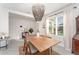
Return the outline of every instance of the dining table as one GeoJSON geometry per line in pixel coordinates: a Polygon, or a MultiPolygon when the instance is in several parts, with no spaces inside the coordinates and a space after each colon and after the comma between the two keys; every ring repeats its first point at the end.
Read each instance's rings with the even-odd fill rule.
{"type": "MultiPolygon", "coordinates": [[[[46,36],[38,36],[40,37],[36,36],[34,36],[30,35],[32,36],[27,36],[27,39],[25,40],[27,40],[40,52],[42,52],[46,50],[47,49],[51,48],[52,50],[52,46],[53,47],[59,43],[60,43],[60,41],[56,39],[50,38],[46,36]]],[[[52,52],[51,50],[50,54],[52,52]]]]}

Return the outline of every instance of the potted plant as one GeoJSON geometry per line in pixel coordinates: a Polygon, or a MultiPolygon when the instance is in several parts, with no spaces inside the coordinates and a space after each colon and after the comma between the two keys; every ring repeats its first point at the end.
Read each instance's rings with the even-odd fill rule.
{"type": "Polygon", "coordinates": [[[29,31],[32,35],[33,32],[33,29],[31,28],[30,27],[29,31]]]}

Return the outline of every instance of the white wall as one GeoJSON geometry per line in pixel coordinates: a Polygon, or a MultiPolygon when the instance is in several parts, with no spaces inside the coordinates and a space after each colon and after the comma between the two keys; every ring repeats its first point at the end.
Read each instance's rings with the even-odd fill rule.
{"type": "Polygon", "coordinates": [[[28,31],[29,28],[33,28],[34,30],[33,34],[36,34],[36,23],[33,19],[32,21],[32,18],[24,17],[19,15],[15,15],[14,13],[14,15],[10,14],[9,17],[9,21],[10,25],[9,23],[10,27],[9,30],[10,30],[9,34],[10,32],[10,38],[13,39],[18,39],[18,37],[21,38],[21,34],[23,31],[25,27],[28,31]],[[20,26],[21,25],[24,27],[20,28],[20,26]]]}
{"type": "Polygon", "coordinates": [[[4,8],[0,6],[0,32],[4,32],[8,34],[9,32],[9,24],[8,13],[8,9],[4,8]]]}
{"type": "Polygon", "coordinates": [[[40,35],[46,35],[46,19],[47,18],[43,17],[39,24],[39,29],[40,35]]]}

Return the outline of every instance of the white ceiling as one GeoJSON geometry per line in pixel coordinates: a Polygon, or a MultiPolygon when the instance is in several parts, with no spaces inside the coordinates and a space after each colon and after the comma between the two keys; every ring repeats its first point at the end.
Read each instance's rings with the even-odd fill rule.
{"type": "MultiPolygon", "coordinates": [[[[18,11],[24,13],[26,13],[32,15],[32,7],[33,3],[0,3],[0,6],[7,8],[14,11],[18,11]]],[[[45,14],[48,14],[57,10],[65,7],[71,3],[44,3],[45,7],[45,14]]]]}

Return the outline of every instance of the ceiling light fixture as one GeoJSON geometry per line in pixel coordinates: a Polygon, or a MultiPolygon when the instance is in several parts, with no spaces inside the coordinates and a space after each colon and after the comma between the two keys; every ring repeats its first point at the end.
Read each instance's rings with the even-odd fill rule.
{"type": "Polygon", "coordinates": [[[38,26],[37,33],[37,37],[39,37],[39,21],[41,21],[44,14],[45,8],[44,10],[44,5],[42,4],[36,4],[32,6],[32,10],[35,20],[37,23],[37,28],[38,26]]]}
{"type": "Polygon", "coordinates": [[[32,10],[34,17],[36,21],[41,21],[44,14],[45,9],[43,4],[36,4],[32,6],[32,10]]]}

